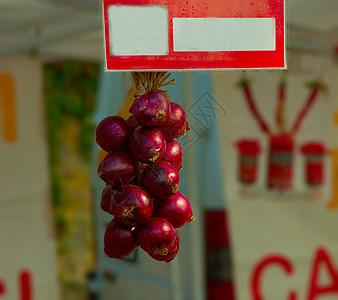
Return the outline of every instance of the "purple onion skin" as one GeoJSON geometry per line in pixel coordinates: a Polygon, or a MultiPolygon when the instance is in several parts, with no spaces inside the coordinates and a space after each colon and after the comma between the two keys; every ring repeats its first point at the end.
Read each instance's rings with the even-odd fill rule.
{"type": "Polygon", "coordinates": [[[116,258],[121,259],[125,256],[127,256],[135,251],[138,247],[138,246],[134,231],[130,228],[125,227],[120,224],[115,220],[112,220],[108,225],[105,232],[104,237],[104,251],[107,256],[111,258],[116,258]]]}
{"type": "Polygon", "coordinates": [[[138,186],[129,184],[130,185],[125,185],[113,192],[112,197],[112,204],[111,209],[115,219],[122,225],[129,227],[133,227],[141,225],[145,223],[152,216],[153,210],[153,202],[152,200],[145,190],[138,186]]]}
{"type": "Polygon", "coordinates": [[[131,180],[135,178],[137,174],[137,167],[136,163],[132,157],[127,153],[123,151],[112,152],[108,153],[99,166],[98,171],[98,176],[105,182],[115,188],[125,184],[128,184],[131,180]]]}
{"type": "Polygon", "coordinates": [[[162,218],[152,218],[139,228],[136,233],[137,235],[137,240],[141,248],[149,254],[154,260],[169,262],[175,258],[179,250],[180,242],[179,234],[178,233],[171,224],[170,222],[162,218]]]}
{"type": "Polygon", "coordinates": [[[179,192],[168,198],[158,202],[156,205],[156,208],[153,214],[153,217],[157,217],[164,218],[170,222],[174,228],[178,228],[182,227],[193,220],[194,220],[192,209],[190,204],[188,200],[184,195],[179,192]]]}
{"type": "Polygon", "coordinates": [[[174,102],[170,102],[171,112],[167,122],[160,126],[159,127],[163,133],[167,141],[171,141],[176,138],[181,137],[179,136],[185,135],[186,131],[190,129],[187,122],[185,112],[181,105],[178,105],[180,104],[174,102]]]}
{"type": "Polygon", "coordinates": [[[128,147],[131,154],[135,159],[146,164],[152,164],[161,159],[166,149],[166,142],[164,137],[162,133],[159,129],[155,128],[149,128],[139,127],[134,130],[129,139],[128,147]]]}
{"type": "Polygon", "coordinates": [[[111,185],[106,185],[106,186],[102,192],[100,206],[102,210],[110,214],[112,214],[113,213],[112,208],[112,197],[113,189],[111,185]]]}
{"type": "Polygon", "coordinates": [[[151,196],[161,198],[159,199],[164,199],[178,192],[179,188],[180,180],[179,174],[176,168],[172,165],[165,161],[161,161],[153,165],[148,166],[142,174],[141,179],[142,183],[151,196]]]}
{"type": "Polygon", "coordinates": [[[183,167],[183,151],[181,146],[179,142],[175,140],[172,141],[167,143],[166,146],[166,150],[161,160],[164,161],[165,161],[171,164],[180,172],[183,167]]]}
{"type": "Polygon", "coordinates": [[[137,127],[141,126],[141,124],[139,124],[134,115],[131,115],[126,121],[129,126],[131,130],[132,133],[137,127]]]}
{"type": "Polygon", "coordinates": [[[99,124],[96,129],[96,142],[101,148],[107,152],[122,150],[126,147],[131,130],[127,123],[122,117],[118,116],[110,116],[103,119],[99,124]]]}
{"type": "Polygon", "coordinates": [[[166,95],[159,91],[150,91],[136,99],[132,105],[129,112],[136,116],[137,121],[141,124],[149,127],[162,125],[168,120],[170,113],[170,104],[169,100],[166,95]]]}

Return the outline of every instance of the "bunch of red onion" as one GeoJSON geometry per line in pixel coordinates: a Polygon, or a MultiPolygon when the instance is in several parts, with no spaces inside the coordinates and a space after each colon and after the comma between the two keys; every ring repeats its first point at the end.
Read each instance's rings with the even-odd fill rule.
{"type": "Polygon", "coordinates": [[[101,209],[114,216],[106,229],[104,240],[104,251],[107,256],[113,258],[122,258],[134,252],[139,246],[156,260],[169,262],[174,259],[179,250],[180,238],[176,229],[185,225],[194,219],[191,206],[187,198],[179,192],[180,179],[179,172],[182,168],[183,152],[180,143],[175,139],[186,133],[189,129],[183,108],[178,103],[170,102],[165,92],[156,89],[137,96],[129,111],[133,114],[126,120],[118,116],[111,116],[102,120],[96,130],[96,141],[99,146],[108,153],[98,167],[98,175],[107,184],[101,196],[101,209]]]}

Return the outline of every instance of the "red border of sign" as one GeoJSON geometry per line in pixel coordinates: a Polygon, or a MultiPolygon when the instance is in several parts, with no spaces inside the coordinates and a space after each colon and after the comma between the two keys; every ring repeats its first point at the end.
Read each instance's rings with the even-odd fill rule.
{"type": "Polygon", "coordinates": [[[199,70],[222,69],[286,69],[285,46],[285,0],[242,0],[238,1],[228,0],[177,0],[173,1],[167,0],[103,0],[104,18],[104,29],[106,64],[106,70],[111,71],[138,71],[161,70],[199,70]],[[198,18],[215,17],[221,18],[232,17],[247,18],[254,17],[275,18],[276,30],[276,50],[272,51],[227,51],[205,52],[173,52],[173,18],[180,18],[194,17],[198,18]],[[109,41],[108,5],[163,5],[168,7],[168,27],[169,55],[122,56],[110,56],[109,41]]]}

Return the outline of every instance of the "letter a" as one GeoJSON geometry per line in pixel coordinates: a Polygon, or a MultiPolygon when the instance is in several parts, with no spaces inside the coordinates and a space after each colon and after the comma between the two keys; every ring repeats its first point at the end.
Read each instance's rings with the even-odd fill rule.
{"type": "Polygon", "coordinates": [[[323,248],[319,248],[316,253],[312,269],[311,276],[309,283],[308,294],[307,300],[315,300],[319,299],[319,296],[334,294],[338,296],[338,270],[334,268],[332,259],[329,254],[327,250],[323,248]],[[320,286],[319,279],[320,268],[325,268],[333,281],[327,286],[320,286]]]}

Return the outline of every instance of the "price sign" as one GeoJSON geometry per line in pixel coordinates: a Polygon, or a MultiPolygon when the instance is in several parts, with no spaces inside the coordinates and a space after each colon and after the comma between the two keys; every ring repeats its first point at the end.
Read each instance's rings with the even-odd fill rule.
{"type": "Polygon", "coordinates": [[[164,0],[103,0],[106,67],[108,71],[167,70],[240,69],[286,69],[285,56],[285,35],[284,12],[285,8],[283,0],[243,0],[239,1],[225,0],[178,0],[174,1],[164,0]]]}

